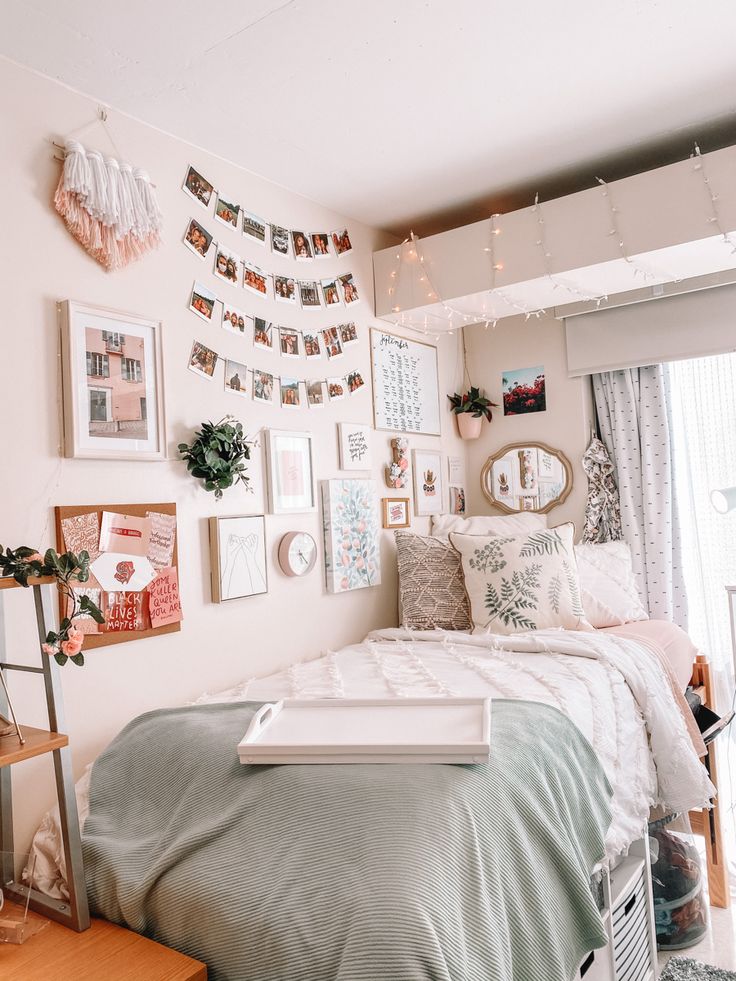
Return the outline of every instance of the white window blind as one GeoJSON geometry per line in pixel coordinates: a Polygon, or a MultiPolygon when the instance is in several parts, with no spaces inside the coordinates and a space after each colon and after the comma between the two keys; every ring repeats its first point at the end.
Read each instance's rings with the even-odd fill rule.
{"type": "Polygon", "coordinates": [[[736,285],[731,284],[719,287],[641,302],[566,318],[565,322],[568,368],[571,377],[660,363],[696,358],[736,351],[736,285]]]}

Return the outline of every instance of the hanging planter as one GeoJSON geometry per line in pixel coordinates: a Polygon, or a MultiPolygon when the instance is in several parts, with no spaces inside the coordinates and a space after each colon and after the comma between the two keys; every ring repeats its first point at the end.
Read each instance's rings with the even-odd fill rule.
{"type": "Polygon", "coordinates": [[[498,406],[480,394],[480,390],[472,385],[463,395],[456,393],[448,398],[451,404],[451,410],[455,415],[460,437],[465,440],[477,439],[481,433],[483,420],[492,421],[492,408],[498,406]]]}
{"type": "Polygon", "coordinates": [[[193,477],[202,480],[206,490],[214,493],[217,501],[222,498],[224,490],[239,482],[243,483],[248,491],[250,478],[246,473],[247,467],[245,461],[250,459],[250,450],[254,444],[248,441],[243,432],[242,424],[229,415],[216,424],[209,422],[204,423],[191,444],[179,444],[179,452],[187,463],[187,468],[193,477]]]}

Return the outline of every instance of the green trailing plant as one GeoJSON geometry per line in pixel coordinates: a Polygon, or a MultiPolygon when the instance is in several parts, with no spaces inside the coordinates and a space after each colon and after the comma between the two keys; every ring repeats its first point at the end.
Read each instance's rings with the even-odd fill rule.
{"type": "Polygon", "coordinates": [[[462,394],[456,393],[450,396],[447,396],[451,404],[451,411],[457,414],[470,413],[475,417],[484,417],[489,423],[492,419],[492,409],[499,406],[481,395],[479,388],[471,386],[468,391],[462,394]]]}
{"type": "Polygon", "coordinates": [[[242,424],[229,415],[216,424],[209,422],[203,423],[200,431],[195,433],[196,438],[191,444],[181,443],[177,449],[187,463],[187,470],[196,478],[202,480],[206,490],[213,492],[217,501],[222,498],[224,490],[239,482],[244,484],[250,490],[246,461],[250,459],[251,446],[255,445],[244,436],[242,424]]]}
{"type": "Polygon", "coordinates": [[[72,584],[88,582],[90,558],[86,551],[82,551],[77,555],[71,551],[60,554],[50,547],[42,556],[36,549],[23,545],[13,550],[0,546],[0,574],[11,577],[24,588],[33,585],[33,580],[42,577],[56,578],[58,591],[66,598],[68,613],[60,622],[58,631],[49,631],[42,646],[44,653],[53,657],[62,667],[69,659],[77,666],[84,665],[84,656],[81,650],[85,635],[73,625],[78,617],[89,616],[99,624],[106,622],[103,614],[86,594],[78,595],[72,584]]]}

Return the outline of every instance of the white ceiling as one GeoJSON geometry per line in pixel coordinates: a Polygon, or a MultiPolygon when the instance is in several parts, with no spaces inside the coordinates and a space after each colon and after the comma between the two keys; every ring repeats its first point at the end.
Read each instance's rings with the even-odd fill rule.
{"type": "Polygon", "coordinates": [[[731,0],[531,0],[248,0],[128,0],[111,4],[95,0],[1,0],[0,52],[117,108],[216,153],[358,220],[403,233],[409,225],[442,214],[445,227],[453,224],[451,212],[468,220],[476,204],[517,187],[532,187],[575,169],[592,180],[594,163],[734,113],[736,109],[736,4],[731,0]]]}

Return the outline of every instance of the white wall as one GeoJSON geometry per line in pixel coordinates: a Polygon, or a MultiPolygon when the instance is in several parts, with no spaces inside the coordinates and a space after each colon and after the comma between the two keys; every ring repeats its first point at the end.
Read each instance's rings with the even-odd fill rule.
{"type": "Polygon", "coordinates": [[[486,459],[506,444],[527,440],[544,442],[563,451],[570,461],[573,472],[573,488],[567,500],[547,514],[551,525],[571,520],[575,522],[578,538],[582,530],[587,489],[587,482],[580,460],[590,440],[592,409],[589,379],[568,377],[563,323],[550,317],[527,320],[520,316],[500,321],[496,327],[486,330],[481,326],[466,328],[469,367],[472,383],[484,389],[486,395],[500,407],[493,410],[493,422],[484,425],[481,438],[467,444],[467,460],[469,509],[471,513],[501,513],[491,506],[480,490],[479,473],[486,459]],[[503,415],[501,378],[505,371],[540,365],[545,366],[547,411],[507,417],[503,415]]]}
{"type": "MultiPolygon", "coordinates": [[[[184,621],[181,633],[91,651],[83,670],[68,664],[62,671],[69,732],[77,774],[127,721],[147,709],[184,702],[205,689],[214,690],[363,638],[371,628],[396,623],[396,576],[390,532],[382,535],[383,584],[379,587],[331,597],[325,593],[321,563],[306,580],[286,579],[277,569],[274,552],[281,535],[294,528],[309,530],[321,545],[320,514],[266,518],[270,557],[268,595],[216,606],[210,602],[207,518],[211,515],[262,511],[262,494],[250,497],[240,488],[228,491],[219,505],[187,475],[175,449],[203,421],[236,412],[250,433],[269,427],[309,430],[315,435],[317,479],[338,477],[337,421],[371,421],[371,387],[337,405],[291,413],[242,401],[223,392],[221,377],[211,383],[186,370],[194,338],[250,365],[251,344],[199,319],[187,310],[189,290],[196,276],[220,293],[229,291],[180,241],[192,214],[220,235],[220,228],[179,189],[189,162],[256,213],[287,226],[322,232],[348,224],[355,250],[349,256],[309,265],[275,257],[224,229],[233,248],[272,271],[281,269],[303,276],[353,270],[365,300],[349,312],[359,325],[360,344],[345,354],[339,369],[357,368],[369,379],[368,327],[372,322],[372,251],[390,244],[386,236],[133,120],[111,113],[110,124],[122,154],[151,173],[166,220],[165,245],[160,251],[116,273],[107,273],[76,244],[51,206],[60,168],[47,139],[62,138],[94,118],[96,102],[0,59],[0,117],[3,121],[2,178],[5,234],[0,239],[3,305],[3,340],[0,373],[2,476],[0,483],[0,541],[5,545],[33,544],[43,548],[53,543],[53,505],[175,501],[178,507],[179,564],[184,621]],[[170,461],[165,463],[95,462],[60,458],[57,299],[74,298],[163,320],[164,326],[165,376],[170,461]]],[[[48,759],[14,768],[20,844],[24,842],[53,795],[48,759]]],[[[9,592],[6,633],[12,659],[35,659],[31,595],[9,592]]],[[[296,327],[329,325],[340,318],[326,312],[310,315],[231,289],[241,308],[296,327]]],[[[19,717],[28,724],[45,725],[42,689],[13,676],[19,717]]],[[[455,337],[440,344],[441,399],[458,385],[455,337]]],[[[381,497],[390,493],[382,481],[391,433],[373,433],[373,473],[381,497]]],[[[459,451],[449,412],[442,410],[443,449],[459,451]]],[[[80,136],[88,145],[110,152],[98,126],[80,136]]],[[[277,371],[287,362],[259,352],[255,365],[277,371]]],[[[317,373],[303,361],[288,363],[301,378],[317,373]]],[[[437,447],[440,440],[413,436],[411,447],[437,447]]],[[[413,519],[414,528],[427,530],[428,519],[413,519]]],[[[202,119],[202,144],[207,142],[207,119],[202,119]]],[[[329,374],[325,358],[317,374],[329,374]]],[[[252,466],[260,485],[260,466],[252,466]]]]}

